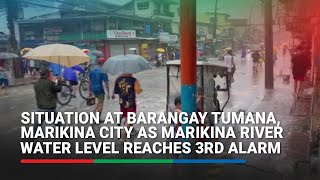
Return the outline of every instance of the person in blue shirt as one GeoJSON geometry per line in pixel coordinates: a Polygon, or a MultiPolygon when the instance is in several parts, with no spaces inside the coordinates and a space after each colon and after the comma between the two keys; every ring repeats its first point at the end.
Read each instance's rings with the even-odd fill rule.
{"type": "Polygon", "coordinates": [[[107,98],[110,99],[109,88],[108,80],[109,81],[107,74],[102,72],[101,70],[101,66],[103,65],[106,60],[105,58],[99,58],[98,61],[98,66],[95,66],[91,68],[89,75],[89,95],[91,98],[92,94],[96,97],[96,98],[98,101],[94,110],[94,112],[99,112],[101,115],[102,109],[103,111],[103,106],[105,98],[105,94],[104,85],[107,92],[107,98]]]}
{"type": "Polygon", "coordinates": [[[180,60],[180,51],[178,50],[176,50],[175,54],[175,58],[176,60],[180,60]]]}

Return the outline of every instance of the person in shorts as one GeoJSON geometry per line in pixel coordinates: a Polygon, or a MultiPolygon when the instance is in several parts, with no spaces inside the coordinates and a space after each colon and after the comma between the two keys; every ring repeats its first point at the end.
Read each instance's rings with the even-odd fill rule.
{"type": "Polygon", "coordinates": [[[122,112],[123,117],[125,120],[124,125],[128,127],[132,126],[132,124],[128,124],[126,120],[127,117],[129,112],[131,112],[135,113],[136,111],[137,106],[136,101],[136,94],[140,94],[142,91],[140,85],[140,84],[136,78],[131,75],[133,74],[122,74],[116,79],[114,87],[114,91],[112,96],[113,100],[115,98],[114,94],[118,94],[119,96],[120,111],[122,112]]]}
{"type": "Polygon", "coordinates": [[[103,106],[105,98],[105,94],[104,85],[107,91],[107,98],[110,99],[109,91],[108,76],[107,74],[102,72],[101,70],[101,66],[103,65],[106,60],[103,58],[99,58],[98,61],[98,65],[93,67],[90,69],[89,78],[89,95],[91,98],[92,94],[96,97],[97,101],[96,106],[93,112],[99,112],[101,115],[102,109],[103,111],[103,106]]]}
{"type": "Polygon", "coordinates": [[[6,73],[5,72],[3,67],[0,67],[0,79],[1,93],[2,95],[2,89],[4,89],[4,93],[7,94],[8,94],[7,88],[9,84],[8,77],[6,73]]]}
{"type": "Polygon", "coordinates": [[[261,58],[259,51],[254,51],[251,56],[252,56],[253,62],[253,72],[258,72],[259,59],[261,58]]]}
{"type": "Polygon", "coordinates": [[[293,55],[291,60],[292,64],[292,72],[294,80],[294,91],[293,96],[294,94],[295,98],[299,97],[299,96],[301,89],[301,84],[305,79],[306,74],[308,70],[309,65],[308,60],[308,58],[304,52],[304,50],[302,46],[299,46],[298,45],[296,54],[293,55]]]}

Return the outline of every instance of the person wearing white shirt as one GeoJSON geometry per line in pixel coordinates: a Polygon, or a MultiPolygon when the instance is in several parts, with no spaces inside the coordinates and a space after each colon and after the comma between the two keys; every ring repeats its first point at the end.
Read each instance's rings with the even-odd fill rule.
{"type": "Polygon", "coordinates": [[[227,67],[228,76],[229,86],[231,86],[231,82],[232,83],[234,82],[233,75],[236,69],[233,56],[232,50],[230,49],[231,50],[227,50],[227,54],[223,57],[223,59],[227,67]]]}

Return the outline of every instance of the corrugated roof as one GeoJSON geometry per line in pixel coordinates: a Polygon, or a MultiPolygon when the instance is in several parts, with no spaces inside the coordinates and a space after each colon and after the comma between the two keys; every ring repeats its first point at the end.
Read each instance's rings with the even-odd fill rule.
{"type": "Polygon", "coordinates": [[[113,4],[119,6],[121,6],[126,4],[132,1],[133,0],[101,0],[101,1],[109,4],[113,4]]]}

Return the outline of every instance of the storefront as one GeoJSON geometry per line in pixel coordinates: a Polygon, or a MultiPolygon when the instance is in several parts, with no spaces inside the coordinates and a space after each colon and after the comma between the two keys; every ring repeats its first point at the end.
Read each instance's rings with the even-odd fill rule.
{"type": "Polygon", "coordinates": [[[135,52],[128,49],[132,48],[135,48],[139,54],[140,50],[140,42],[136,37],[136,31],[134,30],[107,30],[107,43],[109,46],[110,57],[111,56],[121,55],[128,54],[132,54],[135,52]]]}

